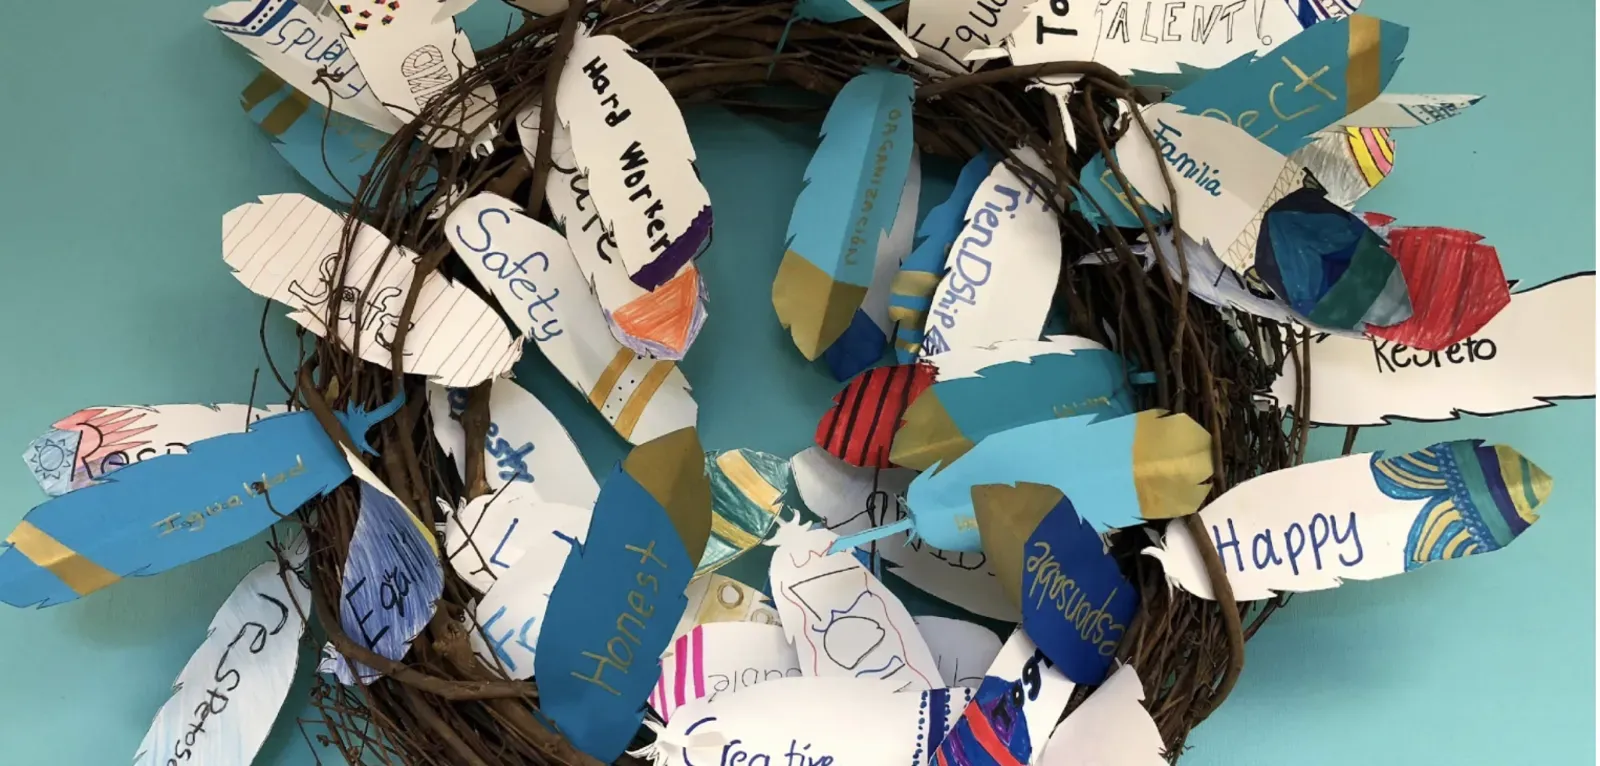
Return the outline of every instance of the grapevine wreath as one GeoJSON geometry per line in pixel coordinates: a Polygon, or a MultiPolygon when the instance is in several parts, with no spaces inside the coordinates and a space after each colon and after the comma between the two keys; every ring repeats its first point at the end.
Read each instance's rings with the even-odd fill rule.
{"type": "Polygon", "coordinates": [[[234,0],[206,18],[264,65],[242,106],[319,195],[274,195],[240,206],[222,221],[224,259],[244,286],[290,308],[310,351],[272,365],[287,406],[91,407],[57,422],[24,457],[52,498],[22,521],[0,552],[0,601],[46,607],[204,557],[271,529],[276,559],[250,574],[220,612],[134,758],[136,763],[249,763],[281,709],[302,639],[324,647],[312,698],[327,732],[320,736],[352,763],[1123,764],[1176,761],[1188,734],[1227,698],[1243,667],[1245,643],[1291,595],[1499,549],[1534,522],[1552,480],[1513,449],[1472,440],[1352,456],[1357,427],[1594,395],[1589,365],[1507,406],[1426,400],[1362,377],[1350,359],[1443,370],[1462,359],[1514,358],[1529,341],[1501,316],[1537,310],[1592,311],[1592,274],[1511,294],[1494,248],[1459,230],[1412,226],[1349,211],[1390,171],[1395,133],[1455,116],[1477,97],[1385,94],[1406,29],[1353,11],[1351,0],[1300,0],[1258,11],[1256,37],[1236,40],[1223,7],[1166,20],[1153,38],[1125,3],[521,0],[523,19],[501,42],[473,52],[452,19],[471,2],[234,0]],[[739,268],[772,269],[774,318],[800,353],[846,385],[822,403],[815,447],[790,458],[746,450],[702,451],[694,400],[677,365],[706,321],[698,263],[716,225],[680,108],[712,103],[742,114],[822,126],[782,253],[746,253],[739,268]],[[543,354],[634,449],[603,481],[594,482],[559,424],[508,372],[521,354],[543,354]],[[918,216],[921,158],[944,158],[963,167],[944,201],[918,216]],[[1312,425],[1348,427],[1343,458],[1303,465],[1312,425]],[[722,568],[767,549],[772,565],[746,583],[722,568]],[[963,608],[973,622],[907,610],[920,599],[963,608]],[[228,707],[226,681],[250,675],[255,692],[228,707]],[[952,675],[944,658],[977,656],[987,672],[952,675]],[[934,565],[983,556],[982,566],[928,575],[934,565]]]}

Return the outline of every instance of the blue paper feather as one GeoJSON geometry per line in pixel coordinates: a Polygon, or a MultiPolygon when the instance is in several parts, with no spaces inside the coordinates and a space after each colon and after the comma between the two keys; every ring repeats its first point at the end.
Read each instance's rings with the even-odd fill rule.
{"type": "MultiPolygon", "coordinates": [[[[825,23],[836,23],[862,17],[861,12],[845,0],[801,0],[795,5],[795,18],[819,21],[825,23]]],[[[881,12],[900,4],[903,0],[868,0],[868,5],[881,12]]]]}
{"type": "MultiPolygon", "coordinates": [[[[32,509],[7,539],[8,544],[0,553],[0,600],[17,607],[50,606],[71,601],[125,577],[157,574],[244,542],[315,497],[327,495],[353,474],[343,451],[327,435],[311,412],[299,411],[260,419],[247,431],[193,442],[187,454],[162,455],[123,468],[99,483],[52,499],[32,509]]],[[[336,415],[359,450],[374,453],[364,436],[368,428],[397,411],[404,401],[400,397],[370,413],[357,406],[336,415]]]]}
{"type": "Polygon", "coordinates": [[[690,428],[641,445],[610,473],[601,490],[584,544],[574,543],[550,596],[534,657],[534,671],[540,687],[540,709],[578,749],[606,764],[617,759],[637,732],[661,669],[657,660],[670,643],[679,618],[689,608],[685,593],[710,529],[710,488],[703,472],[704,458],[690,428]]]}
{"type": "Polygon", "coordinates": [[[1061,673],[1077,684],[1096,685],[1105,680],[1117,647],[1137,611],[1139,600],[1136,588],[1125,577],[1093,527],[1079,516],[1073,503],[1064,496],[1030,534],[1020,559],[1025,563],[1020,591],[1024,630],[1061,673]]]}
{"type": "Polygon", "coordinates": [[[971,201],[997,162],[996,158],[985,150],[971,159],[963,166],[948,198],[930,210],[917,232],[919,242],[903,263],[892,285],[889,305],[890,318],[897,326],[895,353],[898,364],[909,364],[920,356],[927,314],[931,308],[933,295],[944,272],[949,249],[967,222],[966,213],[971,201]]]}
{"type": "MultiPolygon", "coordinates": [[[[341,583],[340,624],[347,637],[386,658],[398,661],[404,657],[412,642],[432,618],[438,598],[442,595],[443,577],[436,541],[419,520],[386,490],[360,480],[360,514],[351,541],[341,583]]],[[[331,651],[329,659],[319,666],[319,672],[333,672],[343,684],[370,684],[380,673],[331,651]]]]}
{"type": "MultiPolygon", "coordinates": [[[[241,95],[241,105],[252,120],[274,138],[273,147],[283,159],[324,196],[339,203],[350,204],[364,176],[372,172],[379,151],[391,137],[354,118],[335,112],[330,117],[327,109],[269,72],[263,72],[241,95]]],[[[424,199],[437,182],[437,171],[429,165],[412,197],[414,202],[424,199]]]]}
{"type": "Polygon", "coordinates": [[[846,331],[871,285],[880,236],[890,229],[896,217],[912,154],[911,109],[915,85],[909,75],[873,68],[851,79],[838,94],[822,124],[822,140],[805,171],[805,186],[796,201],[786,235],[786,250],[773,285],[773,301],[777,316],[807,359],[816,359],[846,331]]]}

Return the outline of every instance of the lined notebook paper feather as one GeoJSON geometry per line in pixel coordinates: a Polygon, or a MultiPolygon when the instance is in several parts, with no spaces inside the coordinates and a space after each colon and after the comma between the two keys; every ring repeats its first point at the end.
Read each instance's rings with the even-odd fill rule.
{"type": "Polygon", "coordinates": [[[805,187],[795,202],[786,237],[786,249],[773,284],[773,302],[780,324],[788,329],[803,356],[812,361],[845,332],[871,285],[879,237],[893,226],[908,171],[912,148],[911,111],[914,83],[908,75],[882,70],[869,70],[851,79],[836,97],[822,125],[822,140],[805,171],[805,187]]]}

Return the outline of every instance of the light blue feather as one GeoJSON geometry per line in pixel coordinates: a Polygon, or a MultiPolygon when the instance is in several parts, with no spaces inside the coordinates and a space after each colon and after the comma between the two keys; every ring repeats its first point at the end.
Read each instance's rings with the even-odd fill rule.
{"type": "MultiPolygon", "coordinates": [[[[996,159],[986,150],[964,164],[948,198],[930,210],[917,231],[918,243],[901,265],[900,274],[913,275],[917,274],[932,275],[935,280],[943,274],[949,249],[966,224],[966,212],[972,199],[996,164],[996,159]]],[[[905,364],[915,361],[920,355],[926,316],[931,307],[934,286],[925,291],[911,289],[910,283],[927,282],[927,276],[920,279],[902,279],[897,276],[891,291],[889,303],[891,321],[898,325],[894,354],[898,363],[905,364]]]]}
{"type": "MultiPolygon", "coordinates": [[[[443,574],[436,548],[410,512],[390,495],[364,481],[360,481],[360,513],[350,545],[341,584],[340,626],[348,638],[388,659],[401,661],[415,638],[432,618],[438,598],[442,595],[443,574]]],[[[318,669],[334,673],[343,684],[369,684],[381,674],[360,663],[335,655],[318,669]]]]}
{"type": "MultiPolygon", "coordinates": [[[[264,418],[242,433],[224,435],[191,443],[188,454],[161,455],[123,468],[99,483],[52,499],[31,510],[0,554],[0,600],[17,607],[53,606],[82,596],[50,570],[28,558],[26,529],[36,529],[93,565],[118,578],[155,575],[248,540],[314,498],[328,494],[352,475],[344,453],[327,435],[311,412],[301,411],[264,418]]],[[[357,406],[337,415],[358,450],[374,452],[364,437],[368,428],[397,411],[404,399],[398,398],[370,413],[357,406]]],[[[109,584],[101,574],[99,587],[109,584]]]]}
{"type": "Polygon", "coordinates": [[[838,281],[862,287],[870,285],[880,236],[890,229],[896,216],[912,153],[911,118],[914,82],[908,75],[877,69],[864,72],[846,83],[826,115],[821,130],[822,140],[805,171],[805,186],[796,201],[786,235],[787,247],[838,281]]]}
{"type": "Polygon", "coordinates": [[[697,567],[663,505],[619,464],[603,485],[584,544],[574,544],[551,594],[533,660],[540,689],[540,709],[577,748],[605,764],[616,760],[639,729],[647,700],[659,676],[658,658],[670,642],[679,617],[688,608],[684,592],[697,567]]]}

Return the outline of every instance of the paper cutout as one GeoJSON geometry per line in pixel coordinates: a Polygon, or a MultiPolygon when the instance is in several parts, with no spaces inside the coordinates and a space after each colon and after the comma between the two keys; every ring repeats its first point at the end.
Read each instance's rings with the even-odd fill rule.
{"type": "Polygon", "coordinates": [[[1122,665],[1055,729],[1043,752],[1040,766],[1160,766],[1167,763],[1163,739],[1152,717],[1142,704],[1144,697],[1143,685],[1132,665],[1122,665]]]}
{"type": "Polygon", "coordinates": [[[1316,325],[1347,329],[1395,324],[1411,317],[1412,309],[1404,274],[1379,235],[1357,217],[1330,202],[1314,189],[1300,189],[1285,196],[1267,211],[1257,243],[1256,274],[1299,315],[1316,325]]]}
{"type": "Polygon", "coordinates": [[[1118,646],[1139,609],[1138,591],[1124,576],[1093,527],[1081,519],[1073,503],[1054,488],[1021,482],[1017,487],[995,486],[973,487],[972,494],[983,546],[1010,596],[1020,596],[1024,629],[1062,674],[1079,684],[1094,685],[1104,681],[1118,646]]]}
{"type": "MultiPolygon", "coordinates": [[[[360,510],[342,575],[339,606],[341,627],[347,638],[384,657],[399,662],[409,650],[412,642],[433,617],[435,606],[443,590],[443,574],[433,533],[379,480],[361,465],[359,458],[346,452],[359,481],[360,510]]],[[[334,674],[341,683],[367,685],[382,675],[378,671],[343,657],[331,645],[324,650],[325,658],[318,666],[318,672],[334,674]]]]}
{"type": "Polygon", "coordinates": [[[786,248],[773,284],[773,304],[780,324],[788,330],[805,359],[815,360],[846,331],[864,300],[874,277],[876,256],[882,238],[895,224],[912,153],[911,105],[915,83],[909,75],[872,68],[852,78],[836,96],[821,127],[822,140],[804,172],[805,185],[795,203],[786,234],[786,248]]]}
{"type": "MultiPolygon", "coordinates": [[[[249,117],[274,139],[273,148],[303,178],[325,196],[339,203],[350,204],[360,188],[362,177],[383,172],[375,169],[379,151],[389,139],[388,135],[356,119],[337,112],[330,114],[325,107],[288,85],[276,74],[266,70],[241,93],[241,105],[249,117]]],[[[412,197],[414,203],[426,198],[437,182],[437,171],[428,165],[412,197]]]]}
{"type": "Polygon", "coordinates": [[[963,166],[948,197],[928,212],[916,233],[917,244],[893,278],[889,303],[889,316],[896,326],[895,352],[897,361],[903,365],[915,361],[921,354],[927,315],[932,305],[932,297],[944,273],[949,250],[966,224],[966,214],[974,196],[986,180],[996,161],[986,152],[980,152],[963,166]]]}
{"type": "Polygon", "coordinates": [[[311,593],[302,569],[309,549],[305,538],[295,531],[283,550],[289,569],[280,573],[280,563],[275,559],[250,570],[214,615],[203,641],[174,681],[173,692],[157,713],[134,758],[134,766],[162,766],[176,762],[250,764],[265,741],[291,687],[299,654],[299,641],[305,630],[304,615],[311,611],[311,593]]]}
{"type": "Polygon", "coordinates": [[[539,501],[528,497],[532,490],[514,488],[488,504],[483,524],[474,526],[473,507],[494,496],[477,498],[447,524],[446,544],[452,564],[468,583],[486,593],[474,610],[478,630],[469,630],[469,639],[475,653],[486,666],[503,671],[510,679],[532,678],[537,645],[550,598],[573,542],[585,543],[594,516],[591,508],[539,501]],[[478,550],[489,557],[485,563],[469,544],[460,542],[462,526],[467,530],[477,529],[478,550]],[[501,536],[486,528],[491,525],[505,530],[501,536]],[[481,545],[486,538],[492,547],[481,545]]]}
{"type": "Polygon", "coordinates": [[[998,637],[987,628],[971,622],[936,616],[917,616],[914,621],[936,659],[944,685],[948,687],[964,687],[977,690],[984,679],[984,670],[991,666],[1001,650],[1002,644],[998,637]]]}
{"type": "Polygon", "coordinates": [[[688,607],[683,592],[703,551],[711,524],[709,488],[703,472],[703,453],[693,428],[677,431],[635,448],[605,481],[585,543],[574,543],[549,601],[547,623],[560,629],[539,632],[534,666],[541,692],[540,709],[579,750],[605,763],[616,760],[636,732],[658,671],[654,661],[668,647],[677,619],[688,607]]]}
{"type": "Polygon", "coordinates": [[[834,397],[834,405],[821,417],[814,439],[816,444],[831,454],[854,466],[886,468],[890,466],[891,445],[902,417],[909,405],[934,382],[936,368],[923,363],[874,368],[861,374],[834,397]]]}
{"type": "MultiPolygon", "coordinates": [[[[1508,545],[1539,518],[1536,511],[1550,493],[1553,479],[1511,447],[1484,444],[1481,439],[1439,443],[1420,451],[1389,456],[1384,453],[1359,454],[1267,473],[1237,485],[1208,506],[1199,517],[1217,550],[1237,601],[1271,598],[1276,592],[1302,592],[1334,588],[1349,580],[1371,580],[1408,572],[1432,562],[1490,552],[1508,545]]],[[[1161,562],[1169,583],[1205,599],[1215,598],[1195,540],[1185,524],[1170,524],[1160,545],[1142,551],[1161,562]]]]}
{"type": "Polygon", "coordinates": [[[452,247],[528,338],[533,340],[548,359],[590,402],[623,438],[638,444],[694,424],[697,411],[686,380],[673,362],[647,359],[623,347],[615,340],[564,238],[548,226],[525,216],[518,204],[486,191],[461,202],[447,218],[445,230],[452,247]]]}
{"type": "Polygon", "coordinates": [[[732,562],[735,558],[756,547],[771,534],[783,509],[782,499],[791,484],[788,460],[752,450],[740,449],[705,454],[705,467],[711,489],[712,525],[705,552],[696,567],[696,577],[702,576],[732,562]]]}
{"type": "MultiPolygon", "coordinates": [[[[221,435],[191,443],[188,453],[157,456],[120,469],[112,481],[72,491],[33,508],[5,540],[9,544],[0,551],[0,601],[17,607],[52,606],[74,600],[130,576],[147,576],[163,572],[244,542],[315,497],[327,495],[351,476],[350,464],[310,411],[300,411],[262,418],[248,432],[221,435]]],[[[359,450],[373,452],[364,437],[369,428],[398,410],[404,400],[399,398],[369,413],[357,404],[335,415],[359,450]]]]}
{"type": "MultiPolygon", "coordinates": [[[[1022,22],[1033,3],[1022,1],[1016,3],[978,6],[929,0],[910,0],[905,28],[914,42],[920,59],[932,62],[946,70],[971,73],[981,62],[969,62],[966,57],[973,52],[1000,45],[1022,22]]],[[[940,70],[931,70],[941,76],[940,70]]]]}
{"type": "Polygon", "coordinates": [[[31,441],[22,456],[30,472],[47,495],[55,496],[96,484],[118,469],[161,455],[186,453],[192,443],[224,434],[238,433],[265,417],[286,412],[287,407],[274,405],[253,408],[239,404],[177,404],[152,406],[122,405],[86,407],[54,423],[50,430],[31,441]]]}
{"type": "MultiPolygon", "coordinates": [[[[513,577],[511,571],[531,548],[546,556],[554,556],[552,564],[563,559],[568,547],[558,546],[552,540],[581,539],[592,515],[592,505],[574,505],[544,500],[532,485],[513,483],[494,493],[474,498],[456,512],[440,501],[441,510],[449,513],[445,525],[445,555],[463,580],[480,592],[489,592],[499,579],[513,577]]],[[[551,572],[550,583],[559,572],[551,572]]],[[[495,614],[491,609],[485,617],[495,614]]]]}
{"type": "Polygon", "coordinates": [[[407,122],[390,113],[368,84],[342,35],[345,31],[337,20],[321,16],[293,0],[235,0],[210,8],[204,15],[209,22],[230,39],[244,47],[253,58],[294,88],[319,104],[361,121],[386,134],[392,134],[407,122]],[[328,74],[318,82],[321,70],[328,74]]]}
{"type": "Polygon", "coordinates": [[[675,710],[697,700],[715,702],[719,695],[737,693],[764,682],[802,675],[798,658],[780,626],[730,622],[695,626],[687,634],[677,637],[661,659],[661,675],[649,699],[650,706],[664,722],[669,722],[675,710]]]}
{"type": "Polygon", "coordinates": [[[1093,341],[1073,336],[1054,336],[1042,341],[1021,340],[998,343],[986,347],[962,348],[927,358],[937,369],[936,382],[906,407],[891,448],[890,459],[894,464],[919,470],[954,461],[987,436],[1013,427],[1047,419],[1088,415],[1102,419],[1134,412],[1127,365],[1119,356],[1093,341]]]}
{"type": "MultiPolygon", "coordinates": [[[[511,380],[501,378],[491,381],[489,409],[490,423],[485,442],[485,478],[491,491],[498,491],[510,482],[536,488],[538,497],[557,503],[591,507],[598,496],[599,488],[576,445],[557,419],[533,394],[511,380]]],[[[426,392],[435,436],[444,452],[453,458],[461,478],[465,482],[465,431],[459,420],[467,405],[468,391],[430,384],[426,392]]]]}
{"type": "Polygon", "coordinates": [[[1409,293],[1413,314],[1401,323],[1369,328],[1369,333],[1378,338],[1428,351],[1442,351],[1479,331],[1510,303],[1510,295],[1495,247],[1481,243],[1482,236],[1468,231],[1438,227],[1390,227],[1386,233],[1387,250],[1398,263],[1409,293]]]}
{"type": "Polygon", "coordinates": [[[725,622],[748,622],[767,625],[778,625],[780,621],[777,611],[762,592],[746,584],[719,574],[714,573],[694,578],[684,592],[689,605],[674,631],[675,637],[685,634],[695,626],[725,622]]]}
{"type": "Polygon", "coordinates": [[[849,553],[827,555],[826,550],[838,539],[831,531],[791,522],[782,524],[768,544],[777,548],[772,558],[769,580],[783,627],[795,647],[804,673],[813,676],[844,676],[885,680],[896,691],[932,689],[941,682],[937,664],[903,604],[849,553]]]}
{"type": "MultiPolygon", "coordinates": [[[[302,194],[269,195],[233,209],[223,217],[223,257],[241,283],[255,293],[291,306],[290,320],[323,338],[332,282],[344,275],[337,292],[339,337],[346,345],[355,347],[362,359],[387,368],[393,363],[391,347],[418,256],[391,243],[379,231],[358,221],[350,259],[342,264],[339,255],[344,219],[302,194]]],[[[404,361],[406,373],[425,375],[447,386],[470,386],[509,371],[519,356],[521,341],[511,336],[494,310],[465,287],[434,273],[423,279],[405,340],[404,361]]]]}
{"type": "MultiPolygon", "coordinates": [[[[696,338],[706,318],[705,288],[697,267],[692,263],[661,287],[652,292],[634,284],[620,258],[615,238],[605,225],[589,194],[589,180],[573,157],[570,134],[559,118],[553,122],[550,159],[553,171],[546,179],[546,200],[565,235],[579,267],[598,300],[615,337],[623,345],[643,355],[670,360],[680,360],[696,338]]],[[[531,165],[535,159],[541,113],[538,102],[518,114],[516,125],[525,156],[531,165]]]]}
{"type": "MultiPolygon", "coordinates": [[[[1015,339],[1038,339],[1049,310],[1061,266],[1061,241],[1057,218],[1047,201],[1004,163],[995,165],[966,210],[967,223],[951,247],[944,276],[936,290],[924,331],[923,356],[953,349],[1015,339]]],[[[1039,169],[1044,164],[1029,147],[1017,151],[1019,161],[1039,169]]]]}
{"type": "Polygon", "coordinates": [[[1405,94],[1381,94],[1372,102],[1338,121],[1334,125],[1379,128],[1410,128],[1428,125],[1458,116],[1483,99],[1482,95],[1405,94]]]}
{"type": "Polygon", "coordinates": [[[1027,764],[1034,760],[1033,753],[1040,750],[1068,705],[1076,686],[1058,671],[1020,628],[1012,633],[989,669],[973,700],[962,713],[962,717],[939,747],[936,766],[950,766],[990,764],[1027,764]]]}
{"type": "MultiPolygon", "coordinates": [[[[1299,359],[1309,358],[1315,383],[1311,390],[1310,419],[1320,425],[1377,426],[1398,419],[1426,421],[1453,420],[1463,413],[1484,416],[1546,407],[1561,399],[1595,397],[1594,317],[1595,313],[1595,278],[1592,271],[1568,276],[1512,295],[1508,306],[1472,336],[1440,352],[1423,352],[1386,340],[1317,336],[1299,350],[1299,359]]],[[[1281,406],[1291,406],[1295,398],[1297,370],[1287,363],[1270,390],[1281,406]]]]}
{"type": "Polygon", "coordinates": [[[855,18],[868,18],[895,42],[908,58],[915,59],[918,55],[918,49],[911,38],[881,12],[898,4],[903,0],[799,0],[794,7],[795,18],[815,20],[827,23],[835,23],[855,18]]]}
{"type": "Polygon", "coordinates": [[[1209,492],[1205,482],[1212,476],[1211,440],[1206,431],[1183,414],[1169,415],[1160,410],[1148,410],[1132,415],[1101,421],[1085,416],[1044,421],[993,434],[952,464],[924,472],[910,483],[906,496],[911,515],[907,521],[840,541],[851,546],[910,528],[930,545],[954,551],[977,551],[982,549],[972,504],[972,486],[1029,482],[1049,485],[1076,499],[1079,510],[1096,529],[1107,530],[1139,524],[1144,519],[1172,518],[1193,513],[1209,492]]]}
{"type": "MultiPolygon", "coordinates": [[[[824,525],[837,535],[852,535],[908,518],[903,496],[915,473],[897,468],[882,470],[849,466],[818,448],[809,448],[790,459],[796,488],[807,507],[823,519],[824,525]]],[[[1021,618],[1016,601],[1007,599],[982,553],[942,551],[920,541],[908,541],[903,532],[868,544],[866,550],[889,562],[889,571],[904,581],[934,597],[981,616],[1015,623],[1021,618]]]]}
{"type": "MultiPolygon", "coordinates": [[[[333,4],[348,30],[343,41],[358,62],[372,90],[402,123],[410,123],[433,101],[477,64],[471,42],[450,17],[436,18],[438,5],[393,3],[333,4]]],[[[424,141],[443,150],[490,139],[496,131],[489,123],[498,100],[488,80],[480,80],[453,109],[430,121],[419,133],[424,141]]]]}
{"type": "Polygon", "coordinates": [[[1382,182],[1393,169],[1395,146],[1390,130],[1383,128],[1365,128],[1349,127],[1317,133],[1311,142],[1294,153],[1291,159],[1308,169],[1323,188],[1328,200],[1347,210],[1352,209],[1358,200],[1382,182]]]}
{"type": "Polygon", "coordinates": [[[561,75],[556,102],[558,117],[568,129],[577,164],[587,176],[593,200],[608,230],[614,234],[621,260],[634,283],[647,290],[655,290],[675,276],[710,243],[712,216],[709,197],[694,168],[695,152],[675,99],[651,70],[630,56],[632,49],[620,39],[606,35],[578,35],[561,75]]]}
{"type": "Polygon", "coordinates": [[[835,380],[846,381],[875,364],[882,358],[894,328],[890,323],[890,292],[903,260],[911,253],[921,186],[920,152],[913,146],[911,158],[892,227],[879,237],[873,274],[866,294],[843,334],[823,352],[822,358],[835,380]]]}
{"type": "Polygon", "coordinates": [[[798,764],[805,766],[868,764],[875,766],[924,766],[971,696],[970,689],[938,689],[896,694],[892,683],[870,679],[802,677],[776,679],[715,700],[698,700],[678,709],[667,727],[656,727],[656,741],[635,753],[657,766],[706,766],[710,764],[798,764]]]}

